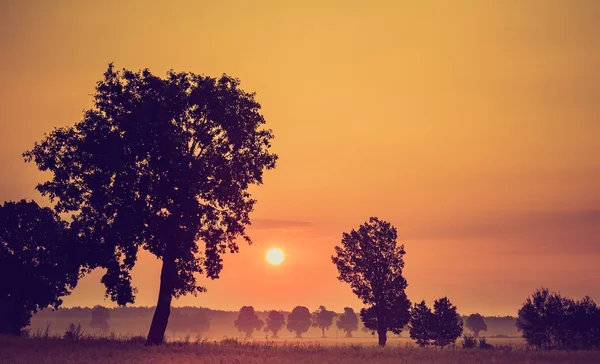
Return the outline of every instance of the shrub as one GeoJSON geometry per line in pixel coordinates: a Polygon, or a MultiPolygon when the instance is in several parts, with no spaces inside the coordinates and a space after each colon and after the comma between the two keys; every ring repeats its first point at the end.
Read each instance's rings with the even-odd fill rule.
{"type": "Polygon", "coordinates": [[[84,336],[84,333],[79,322],[76,326],[74,323],[70,323],[63,336],[64,339],[66,339],[70,340],[74,342],[81,340],[84,336]]]}
{"type": "Polygon", "coordinates": [[[463,349],[473,349],[477,347],[477,341],[475,337],[474,336],[465,334],[463,337],[463,341],[462,346],[463,349]]]}

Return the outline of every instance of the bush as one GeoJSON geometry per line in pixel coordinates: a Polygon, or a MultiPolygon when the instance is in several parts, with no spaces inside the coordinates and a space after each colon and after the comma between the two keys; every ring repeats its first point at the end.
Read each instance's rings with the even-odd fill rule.
{"type": "Polygon", "coordinates": [[[483,337],[479,339],[479,348],[487,350],[495,348],[494,347],[494,346],[488,343],[485,337],[483,337]]]}
{"type": "Polygon", "coordinates": [[[474,336],[465,334],[463,337],[463,341],[462,346],[463,349],[473,349],[477,347],[477,341],[474,336]]]}
{"type": "Polygon", "coordinates": [[[70,323],[63,336],[64,339],[66,339],[70,340],[74,342],[81,340],[84,336],[84,333],[79,322],[76,326],[74,323],[70,323]]]}

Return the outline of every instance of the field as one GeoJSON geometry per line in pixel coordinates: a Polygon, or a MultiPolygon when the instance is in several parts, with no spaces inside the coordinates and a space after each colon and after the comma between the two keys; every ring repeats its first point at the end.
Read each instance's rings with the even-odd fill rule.
{"type": "Polygon", "coordinates": [[[324,345],[319,341],[297,341],[269,342],[265,341],[245,342],[234,341],[189,343],[175,342],[159,347],[145,347],[140,339],[129,340],[85,339],[75,342],[61,339],[45,338],[35,338],[31,339],[0,337],[0,363],[13,364],[37,363],[42,364],[108,364],[113,363],[142,364],[173,364],[196,363],[219,364],[254,364],[341,363],[450,364],[470,364],[480,363],[511,364],[515,363],[590,364],[600,363],[600,352],[542,352],[526,350],[524,346],[514,346],[491,350],[449,348],[443,349],[420,349],[400,339],[383,349],[373,345],[343,344],[324,345]]]}

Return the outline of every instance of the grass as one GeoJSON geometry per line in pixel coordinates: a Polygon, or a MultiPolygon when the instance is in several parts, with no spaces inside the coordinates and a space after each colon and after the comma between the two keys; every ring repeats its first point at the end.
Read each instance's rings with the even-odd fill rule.
{"type": "Polygon", "coordinates": [[[390,346],[382,349],[376,346],[350,345],[323,345],[315,343],[256,341],[239,341],[231,339],[220,342],[174,342],[158,347],[145,347],[141,338],[97,338],[85,337],[75,342],[54,337],[40,338],[22,338],[0,337],[0,363],[23,364],[28,363],[51,364],[55,363],[68,364],[123,364],[182,364],[195,363],[218,364],[252,364],[341,363],[448,364],[468,364],[483,363],[506,364],[520,363],[585,364],[600,364],[600,352],[544,352],[527,350],[523,347],[514,347],[506,346],[501,349],[487,350],[474,349],[470,350],[460,349],[458,342],[455,348],[435,349],[431,348],[419,349],[409,344],[390,346]]]}

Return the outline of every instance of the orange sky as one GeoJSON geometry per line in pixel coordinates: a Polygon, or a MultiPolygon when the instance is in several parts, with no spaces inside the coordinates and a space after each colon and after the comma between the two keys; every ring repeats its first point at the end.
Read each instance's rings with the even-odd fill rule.
{"type": "MultiPolygon", "coordinates": [[[[169,68],[217,76],[225,72],[241,79],[243,89],[256,92],[269,126],[275,132],[274,150],[281,157],[277,169],[266,174],[265,185],[253,190],[258,202],[251,234],[256,243],[227,258],[221,280],[207,283],[208,294],[180,299],[176,304],[231,309],[253,304],[257,309],[290,309],[297,304],[341,310],[345,305],[361,307],[348,286],[338,282],[330,257],[342,234],[374,215],[395,223],[407,251],[405,269],[412,301],[448,295],[462,313],[514,314],[525,297],[541,284],[575,297],[588,294],[600,301],[600,70],[600,2],[595,0],[447,1],[406,0],[390,1],[178,1],[49,1],[5,0],[0,3],[0,161],[0,200],[27,198],[41,199],[33,187],[45,177],[19,155],[55,126],[72,125],[92,103],[89,95],[110,61],[118,67],[145,68],[163,76],[169,68]],[[280,246],[288,255],[280,267],[267,266],[264,257],[267,247],[280,246]]],[[[133,275],[140,305],[155,305],[158,284],[158,261],[143,254],[133,275]]],[[[91,305],[104,302],[98,271],[82,280],[66,305],[91,305]]]]}

